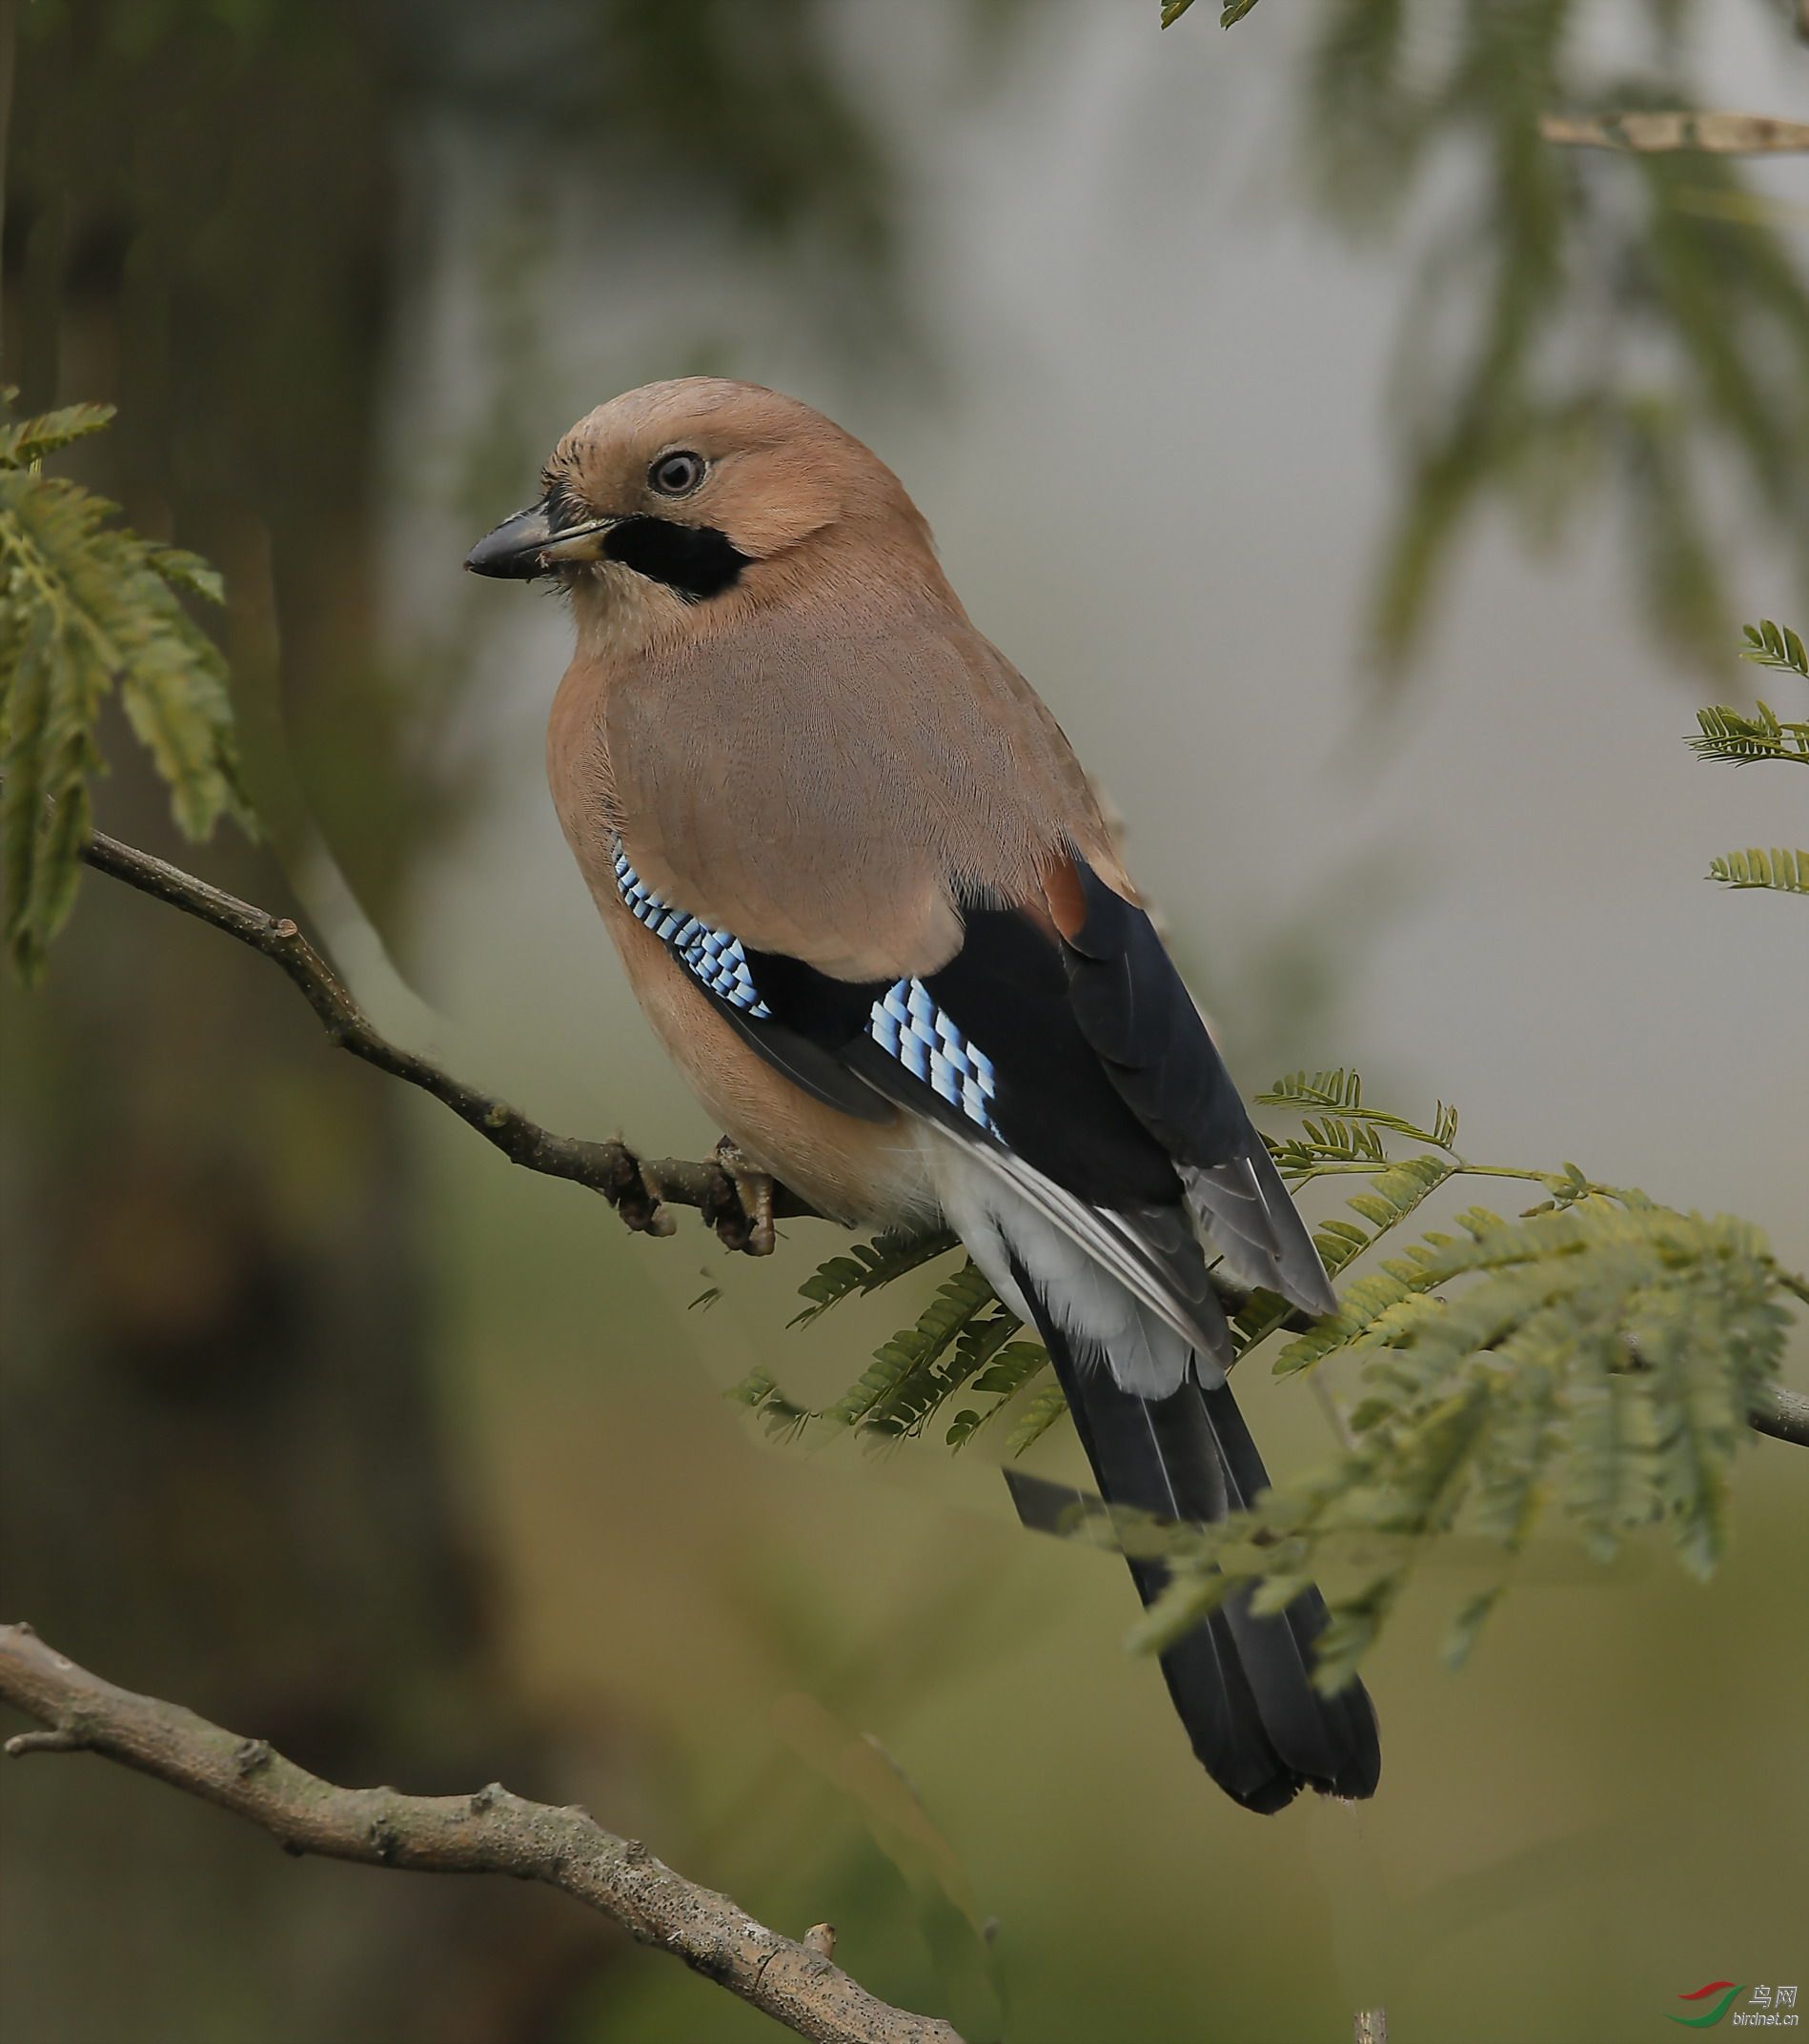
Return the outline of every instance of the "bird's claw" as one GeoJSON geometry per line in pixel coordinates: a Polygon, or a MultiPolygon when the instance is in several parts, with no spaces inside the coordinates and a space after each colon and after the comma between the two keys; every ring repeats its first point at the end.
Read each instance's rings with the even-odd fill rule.
{"type": "Polygon", "coordinates": [[[677,1223],[663,1200],[658,1181],[642,1162],[624,1149],[605,1193],[627,1228],[663,1238],[675,1233],[677,1223]]]}
{"type": "Polygon", "coordinates": [[[726,1134],[717,1143],[713,1157],[720,1180],[703,1208],[703,1215],[726,1248],[758,1257],[772,1254],[775,1246],[774,1205],[775,1184],[770,1175],[751,1165],[736,1143],[726,1134]]]}

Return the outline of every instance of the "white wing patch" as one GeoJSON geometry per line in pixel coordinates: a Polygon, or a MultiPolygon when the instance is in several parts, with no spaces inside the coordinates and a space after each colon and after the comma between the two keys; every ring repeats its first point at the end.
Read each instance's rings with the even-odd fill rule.
{"type": "Polygon", "coordinates": [[[1232,1351],[1229,1329],[1212,1305],[1196,1320],[1183,1313],[1123,1216],[1089,1206],[996,1145],[968,1143],[923,1123],[920,1137],[928,1148],[932,1177],[946,1219],[1006,1303],[1026,1322],[1032,1317],[1012,1275],[1013,1259],[1025,1269],[1071,1336],[1105,1352],[1119,1386],[1142,1398],[1165,1398],[1182,1386],[1191,1361],[1198,1381],[1211,1388],[1223,1383],[1232,1351]]]}

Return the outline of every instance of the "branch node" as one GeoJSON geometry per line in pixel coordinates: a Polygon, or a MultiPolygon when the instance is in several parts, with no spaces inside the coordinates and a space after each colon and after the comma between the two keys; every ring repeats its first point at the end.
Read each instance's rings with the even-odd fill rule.
{"type": "Polygon", "coordinates": [[[88,1742],[76,1730],[68,1725],[16,1734],[7,1739],[4,1751],[11,1757],[22,1757],[33,1752],[73,1751],[82,1750],[88,1742]]]}
{"type": "Polygon", "coordinates": [[[247,1737],[235,1748],[233,1758],[235,1772],[242,1780],[270,1765],[273,1757],[273,1751],[268,1741],[262,1738],[247,1737]]]}
{"type": "Polygon", "coordinates": [[[808,1929],[801,1942],[805,1950],[825,1962],[832,1960],[837,1941],[836,1926],[827,1922],[819,1922],[808,1929]]]}

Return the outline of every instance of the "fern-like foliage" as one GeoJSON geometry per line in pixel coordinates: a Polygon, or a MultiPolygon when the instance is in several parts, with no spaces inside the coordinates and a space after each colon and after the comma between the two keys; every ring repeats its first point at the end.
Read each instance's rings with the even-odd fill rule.
{"type": "Polygon", "coordinates": [[[1809,763],[1809,723],[1781,721],[1762,700],[1751,717],[1723,706],[1713,706],[1697,712],[1700,735],[1688,741],[1700,758],[1738,765],[1779,759],[1809,763]]]}
{"type": "Polygon", "coordinates": [[[954,1248],[957,1239],[945,1229],[916,1238],[895,1234],[883,1234],[822,1264],[799,1289],[806,1306],[789,1324],[794,1326],[808,1325],[843,1300],[874,1291],[954,1248]]]}
{"type": "MultiPolygon", "coordinates": [[[[1222,0],[1219,17],[1220,27],[1228,29],[1246,17],[1257,4],[1257,0],[1222,0]]],[[[1163,0],[1161,14],[1161,27],[1166,29],[1171,26],[1189,10],[1193,0],[1163,0]]]]}
{"type": "MultiPolygon", "coordinates": [[[[1363,1182],[1314,1232],[1333,1277],[1349,1272],[1337,1312],[1305,1329],[1285,1301],[1261,1291],[1245,1298],[1231,1320],[1239,1358],[1274,1340],[1277,1375],[1331,1366],[1358,1374],[1350,1447],[1326,1467],[1270,1491],[1249,1510],[1212,1528],[1133,1527],[1134,1514],[1077,1510],[1069,1529],[1169,1557],[1173,1582],[1131,1635],[1137,1649],[1158,1651],[1239,1586],[1254,1584],[1260,1608],[1278,1609],[1309,1579],[1320,1579],[1332,1614],[1316,1676],[1327,1689],[1348,1682],[1414,1570],[1455,1530],[1478,1536],[1499,1564],[1454,1614],[1447,1651],[1461,1660],[1499,1599],[1514,1556],[1542,1514],[1551,1513],[1602,1559],[1631,1528],[1663,1521],[1686,1567],[1706,1574],[1725,1547],[1729,1472],[1750,1413],[1778,1366],[1791,1297],[1809,1303],[1809,1282],[1779,1267],[1756,1228],[1658,1206],[1636,1190],[1599,1184],[1572,1163],[1551,1171],[1478,1163],[1456,1152],[1457,1111],[1441,1102],[1424,1121],[1372,1104],[1354,1070],[1290,1074],[1258,1098],[1301,1115],[1301,1132],[1270,1144],[1294,1187],[1354,1176],[1363,1182]],[[1460,1177],[1523,1183],[1544,1195],[1515,1220],[1472,1205],[1449,1227],[1401,1239],[1425,1204],[1460,1177]]],[[[1017,1456],[1060,1422],[1066,1407],[1042,1349],[965,1259],[831,1407],[803,1408],[762,1370],[736,1391],[782,1436],[821,1422],[887,1440],[922,1435],[945,1402],[964,1394],[945,1439],[958,1449],[1009,1407],[1017,1414],[1005,1451],[1017,1456]]],[[[885,1238],[824,1264],[803,1285],[807,1316],[905,1277],[952,1247],[945,1235],[917,1245],[885,1238]]]]}
{"type": "Polygon", "coordinates": [[[1778,848],[1753,848],[1737,850],[1712,860],[1709,878],[1736,888],[1757,888],[1809,895],[1809,850],[1778,848]]]}
{"type": "Polygon", "coordinates": [[[1310,1119],[1304,1122],[1304,1141],[1279,1146],[1282,1152],[1324,1151],[1325,1161],[1340,1161],[1346,1155],[1345,1145],[1354,1145],[1352,1161],[1382,1157],[1381,1133],[1385,1130],[1450,1151],[1454,1142],[1458,1124],[1457,1110],[1438,1101],[1429,1125],[1365,1104],[1360,1074],[1341,1068],[1311,1074],[1296,1071],[1257,1096],[1259,1103],[1302,1110],[1329,1109],[1330,1118],[1317,1123],[1310,1119]]]}
{"type": "MultiPolygon", "coordinates": [[[[1700,736],[1688,741],[1699,757],[1738,764],[1781,759],[1809,764],[1809,721],[1783,721],[1761,700],[1751,718],[1720,705],[1697,713],[1700,736]]],[[[1708,878],[1730,887],[1809,895],[1809,852],[1799,849],[1750,847],[1712,859],[1708,878]]],[[[1768,619],[1743,627],[1742,657],[1758,664],[1809,679],[1809,655],[1797,632],[1768,619]]]]}
{"type": "Polygon", "coordinates": [[[1501,1550],[1500,1572],[1458,1609],[1447,1651],[1460,1661],[1498,1598],[1514,1555],[1546,1512],[1565,1520],[1596,1557],[1608,1559],[1630,1528],[1661,1521],[1690,1571],[1708,1575],[1726,1548],[1729,1474],[1756,1401],[1777,1369],[1787,1322],[1779,1274],[1759,1233],[1741,1222],[1674,1213],[1627,1194],[1510,1221],[1476,1207],[1458,1217],[1458,1233],[1431,1233],[1346,1292],[1339,1314],[1283,1350],[1275,1366],[1295,1369],[1343,1354],[1361,1358],[1363,1396],[1351,1417],[1356,1445],[1323,1472],[1275,1487],[1251,1508],[1175,1548],[1171,1585],[1138,1625],[1135,1645],[1159,1651],[1241,1586],[1259,1582],[1258,1608],[1277,1609],[1309,1578],[1323,1580],[1331,1615],[1315,1675],[1327,1690],[1348,1682],[1431,1542],[1463,1523],[1501,1550]]]}
{"type": "Polygon", "coordinates": [[[1741,650],[1741,657],[1759,665],[1791,672],[1809,680],[1809,656],[1799,636],[1793,630],[1766,618],[1758,624],[1746,624],[1742,629],[1745,643],[1741,650]]]}
{"type": "Polygon", "coordinates": [[[111,407],[80,405],[0,426],[0,751],[5,760],[0,793],[0,861],[6,881],[6,943],[22,977],[34,976],[74,900],[81,848],[91,827],[90,782],[104,768],[94,732],[107,698],[116,689],[131,724],[170,787],[174,820],[189,838],[205,837],[224,813],[252,825],[235,766],[224,661],[213,641],[184,609],[180,595],[220,601],[219,578],[197,557],[147,540],[112,522],[117,507],[68,479],[44,475],[43,459],[107,425],[111,407]]]}

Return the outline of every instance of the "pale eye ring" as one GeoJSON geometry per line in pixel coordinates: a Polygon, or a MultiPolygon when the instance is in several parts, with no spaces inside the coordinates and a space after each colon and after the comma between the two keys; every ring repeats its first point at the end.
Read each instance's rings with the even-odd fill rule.
{"type": "Polygon", "coordinates": [[[690,450],[676,450],[661,455],[649,466],[648,478],[649,486],[663,496],[681,496],[694,491],[702,482],[707,466],[702,456],[690,450]]]}

